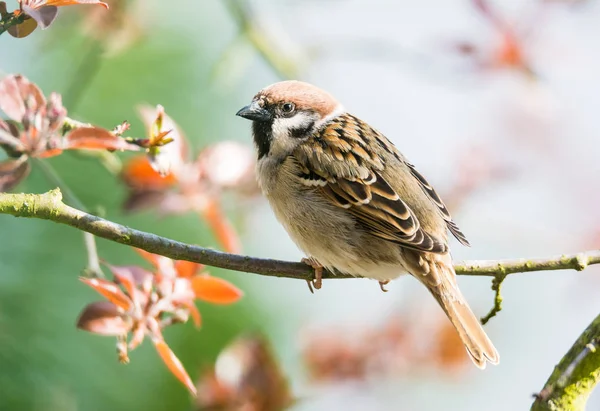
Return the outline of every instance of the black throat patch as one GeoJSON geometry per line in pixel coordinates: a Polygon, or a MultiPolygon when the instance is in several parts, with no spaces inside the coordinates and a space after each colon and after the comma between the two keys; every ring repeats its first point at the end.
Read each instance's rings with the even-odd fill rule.
{"type": "Polygon", "coordinates": [[[258,122],[260,121],[253,121],[252,127],[253,129],[253,135],[254,141],[258,151],[258,159],[260,159],[268,154],[270,150],[271,144],[273,138],[272,133],[272,121],[258,122]]]}

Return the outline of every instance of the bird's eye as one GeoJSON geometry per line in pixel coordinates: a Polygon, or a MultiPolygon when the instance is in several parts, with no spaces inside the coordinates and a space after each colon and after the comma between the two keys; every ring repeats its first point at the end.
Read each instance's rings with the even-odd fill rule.
{"type": "Polygon", "coordinates": [[[287,102],[289,103],[284,103],[281,107],[282,112],[288,114],[293,112],[295,108],[295,105],[292,103],[287,102]]]}

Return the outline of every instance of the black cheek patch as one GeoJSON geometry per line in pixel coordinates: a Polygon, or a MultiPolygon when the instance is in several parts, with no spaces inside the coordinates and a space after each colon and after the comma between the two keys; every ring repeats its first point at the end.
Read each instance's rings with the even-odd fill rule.
{"type": "Polygon", "coordinates": [[[303,127],[293,129],[290,131],[292,139],[293,138],[303,138],[307,137],[312,133],[314,125],[314,122],[312,122],[307,125],[303,127]]]}

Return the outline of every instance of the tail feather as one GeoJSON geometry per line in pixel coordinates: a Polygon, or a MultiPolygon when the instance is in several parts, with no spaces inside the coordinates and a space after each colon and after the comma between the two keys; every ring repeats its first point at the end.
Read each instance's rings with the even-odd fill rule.
{"type": "Polygon", "coordinates": [[[451,258],[449,254],[438,254],[417,252],[410,250],[405,250],[406,261],[409,265],[411,273],[424,284],[435,298],[446,314],[457,331],[467,351],[475,365],[483,370],[488,362],[495,364],[499,364],[499,354],[491,341],[483,329],[478,319],[473,313],[457,285],[451,258]]]}
{"type": "Polygon", "coordinates": [[[453,286],[445,287],[443,283],[436,287],[428,287],[430,291],[436,299],[456,329],[471,359],[477,367],[484,369],[487,361],[494,365],[499,363],[499,354],[491,341],[483,329],[478,319],[471,310],[459,289],[453,286]]]}

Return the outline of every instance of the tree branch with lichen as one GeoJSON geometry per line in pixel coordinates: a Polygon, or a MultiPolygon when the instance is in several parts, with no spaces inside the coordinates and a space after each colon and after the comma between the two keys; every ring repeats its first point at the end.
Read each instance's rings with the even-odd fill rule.
{"type": "MultiPolygon", "coordinates": [[[[267,259],[255,258],[247,256],[226,253],[177,241],[124,226],[70,207],[62,202],[62,194],[58,188],[43,194],[16,194],[0,193],[0,214],[8,214],[18,217],[44,219],[67,225],[112,241],[141,249],[177,260],[185,260],[220,268],[269,276],[295,279],[310,280],[314,278],[313,269],[306,264],[267,259]]],[[[507,275],[524,272],[570,269],[580,271],[593,264],[600,264],[600,249],[575,254],[536,259],[490,260],[458,262],[454,267],[458,275],[489,276],[507,275]]],[[[324,271],[323,279],[344,278],[354,278],[349,275],[324,271]]]]}
{"type": "Polygon", "coordinates": [[[555,368],[541,392],[535,395],[535,400],[531,408],[532,411],[555,411],[559,410],[578,411],[584,411],[589,397],[600,378],[600,314],[592,322],[581,335],[555,368]]]}

